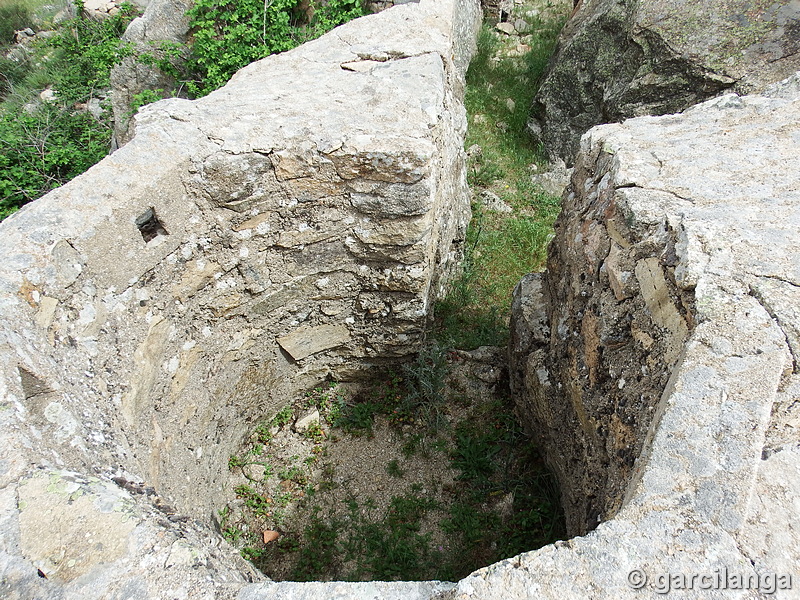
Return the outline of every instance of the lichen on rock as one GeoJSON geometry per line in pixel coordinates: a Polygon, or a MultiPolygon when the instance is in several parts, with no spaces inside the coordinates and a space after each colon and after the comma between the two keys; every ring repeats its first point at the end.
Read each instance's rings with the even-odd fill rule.
{"type": "Polygon", "coordinates": [[[592,126],[638,116],[674,113],[728,90],[744,93],[761,92],[770,84],[788,77],[800,67],[800,55],[797,51],[800,28],[800,11],[795,3],[787,0],[756,2],[746,0],[705,2],[701,4],[687,0],[644,2],[636,0],[601,0],[594,2],[580,2],[562,33],[548,71],[534,100],[529,128],[532,134],[544,144],[552,159],[561,158],[571,165],[579,148],[579,137],[592,126]]]}

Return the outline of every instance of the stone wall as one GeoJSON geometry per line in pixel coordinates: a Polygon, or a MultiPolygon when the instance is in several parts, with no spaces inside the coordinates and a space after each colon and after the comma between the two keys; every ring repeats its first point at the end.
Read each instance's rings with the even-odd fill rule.
{"type": "Polygon", "coordinates": [[[539,438],[562,482],[568,533],[581,536],[618,510],[636,458],[640,455],[656,404],[695,324],[694,286],[676,284],[678,232],[664,218],[638,219],[625,197],[637,193],[616,190],[611,154],[583,153],[579,156],[548,255],[546,273],[527,275],[516,288],[513,300],[515,323],[512,345],[516,399],[524,421],[539,438]]]}
{"type": "MultiPolygon", "coordinates": [[[[134,96],[146,90],[170,90],[177,94],[178,81],[155,66],[148,66],[134,56],[126,58],[112,69],[111,78],[115,144],[121,146],[127,143],[135,134],[135,120],[131,119],[133,112],[134,96]]],[[[134,44],[137,51],[152,54],[159,54],[158,46],[164,42],[186,44],[189,34],[189,20],[185,13],[194,5],[194,0],[149,0],[144,4],[139,0],[135,4],[146,8],[142,16],[133,21],[123,35],[125,41],[134,44]]],[[[378,0],[367,4],[367,9],[375,14],[393,6],[419,2],[419,0],[378,0]]],[[[93,0],[99,11],[108,10],[110,5],[106,0],[93,0]]]]}
{"type": "MultiPolygon", "coordinates": [[[[511,345],[512,390],[529,429],[543,444],[548,462],[558,475],[571,534],[587,534],[480,570],[459,583],[451,598],[633,598],[665,593],[665,574],[712,577],[723,573],[762,579],[761,593],[768,593],[769,577],[785,573],[794,577],[794,590],[778,590],[774,598],[797,598],[800,539],[795,523],[797,492],[800,491],[800,73],[768,90],[764,96],[727,95],[671,116],[637,118],[618,125],[597,126],[584,136],[543,276],[528,276],[515,289],[511,345]],[[643,591],[631,585],[642,572],[649,578],[643,591]]],[[[681,597],[758,598],[758,584],[744,590],[726,575],[681,597]]]]}
{"type": "Polygon", "coordinates": [[[305,46],[245,67],[226,87],[196,102],[172,98],[145,108],[138,118],[136,138],[85,174],[26,207],[2,223],[0,274],[0,449],[0,573],[0,595],[6,598],[118,597],[160,597],[170,590],[191,590],[191,597],[207,597],[258,576],[211,530],[212,515],[226,496],[227,460],[257,421],[271,417],[297,393],[328,377],[347,380],[417,351],[433,301],[442,294],[449,271],[457,264],[470,211],[462,151],[466,122],[462,101],[464,78],[480,17],[478,2],[429,0],[358,19],[305,46]]]}
{"type": "Polygon", "coordinates": [[[579,148],[579,137],[592,126],[644,115],[658,115],[677,112],[729,89],[741,94],[761,91],[768,85],[789,76],[800,67],[800,6],[795,0],[774,0],[755,2],[748,0],[713,0],[701,3],[690,0],[661,0],[657,2],[634,0],[586,0],[578,2],[571,18],[564,28],[546,74],[534,100],[529,128],[542,141],[553,160],[559,158],[571,165],[579,148]]]}

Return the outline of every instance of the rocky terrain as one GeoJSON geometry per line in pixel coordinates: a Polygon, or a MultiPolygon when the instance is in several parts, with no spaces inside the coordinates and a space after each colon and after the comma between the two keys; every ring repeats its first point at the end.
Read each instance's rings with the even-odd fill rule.
{"type": "Polygon", "coordinates": [[[536,96],[529,126],[532,132],[545,146],[552,160],[559,158],[571,165],[579,148],[580,136],[592,126],[644,115],[657,115],[677,112],[726,90],[747,93],[762,91],[768,85],[789,76],[800,67],[800,7],[791,0],[760,2],[717,0],[701,3],[689,0],[645,1],[600,0],[577,2],[573,15],[562,33],[548,73],[536,96]]]}
{"type": "MultiPolygon", "coordinates": [[[[537,437],[559,482],[571,538],[491,565],[456,582],[278,583],[267,581],[225,541],[217,507],[225,503],[241,466],[225,470],[261,418],[278,414],[285,401],[329,378],[357,380],[373,369],[416,354],[432,310],[460,261],[469,210],[465,152],[464,74],[473,52],[480,7],[470,0],[421,0],[348,23],[314,42],[243,68],[227,86],[198,101],[167,99],[142,110],[133,140],[81,177],[27,206],[0,224],[0,591],[3,598],[412,598],[467,599],[660,597],[669,591],[700,598],[710,578],[718,598],[796,598],[800,543],[796,523],[799,472],[800,238],[800,74],[751,95],[726,94],[674,115],[641,117],[592,129],[582,137],[544,274],[526,276],[515,291],[510,356],[511,387],[522,423],[537,437]]],[[[793,2],[748,14],[749,23],[778,23],[791,42],[793,2]]],[[[769,67],[782,68],[794,54],[768,30],[763,39],[786,52],[769,67]]],[[[671,14],[649,16],[662,27],[681,29],[671,14]]],[[[581,11],[610,2],[579,6],[571,31],[587,20],[581,11]]],[[[716,80],[707,68],[694,83],[716,80]]]]}

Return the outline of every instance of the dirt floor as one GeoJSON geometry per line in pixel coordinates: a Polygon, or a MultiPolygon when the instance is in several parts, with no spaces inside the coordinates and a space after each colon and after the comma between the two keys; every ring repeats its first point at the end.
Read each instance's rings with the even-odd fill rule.
{"type": "Polygon", "coordinates": [[[231,458],[229,466],[240,476],[235,499],[220,511],[220,526],[224,536],[274,580],[457,579],[489,563],[545,544],[560,536],[561,524],[554,483],[516,423],[507,394],[502,349],[487,347],[470,352],[429,350],[417,363],[357,391],[332,383],[308,392],[271,421],[260,426],[240,454],[231,458]],[[409,399],[420,386],[412,380],[421,373],[437,394],[409,409],[409,399]]]}

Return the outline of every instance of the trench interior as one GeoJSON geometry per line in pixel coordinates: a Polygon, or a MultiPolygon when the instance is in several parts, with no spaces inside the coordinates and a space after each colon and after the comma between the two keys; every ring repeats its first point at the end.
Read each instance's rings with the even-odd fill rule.
{"type": "Polygon", "coordinates": [[[508,392],[502,349],[485,347],[476,352],[448,351],[431,344],[414,361],[357,386],[326,382],[295,398],[274,417],[260,424],[228,462],[234,496],[218,512],[217,525],[222,536],[271,579],[299,581],[431,580],[456,581],[479,568],[563,538],[564,530],[556,483],[534,445],[517,422],[508,392]]]}
{"type": "Polygon", "coordinates": [[[511,290],[524,273],[541,269],[559,203],[555,193],[531,183],[530,173],[546,168],[546,161],[524,133],[527,110],[560,26],[571,6],[563,5],[540,17],[541,2],[524,3],[516,12],[532,27],[525,38],[503,34],[496,24],[514,19],[512,15],[488,8],[476,58],[467,76],[469,182],[476,196],[461,276],[451,283],[449,295],[436,306],[436,319],[427,336],[429,340],[416,359],[371,373],[370,380],[348,384],[327,380],[289,398],[253,426],[240,445],[219,467],[230,472],[225,501],[215,507],[213,519],[219,533],[272,580],[457,580],[482,567],[566,537],[557,481],[518,419],[508,385],[507,345],[511,290]]]}

